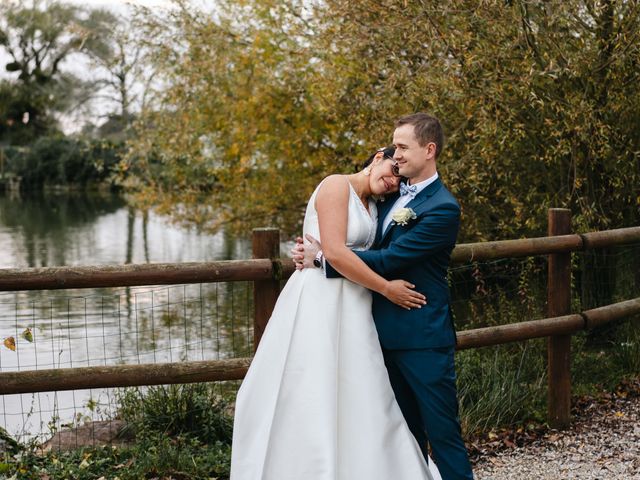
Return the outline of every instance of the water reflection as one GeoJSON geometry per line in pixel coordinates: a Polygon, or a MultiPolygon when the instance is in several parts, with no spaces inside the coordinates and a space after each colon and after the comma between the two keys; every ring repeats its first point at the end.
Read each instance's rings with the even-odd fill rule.
{"type": "MultiPolygon", "coordinates": [[[[0,292],[0,337],[15,336],[17,346],[15,353],[0,345],[0,371],[210,359],[249,355],[251,351],[253,310],[251,284],[246,281],[221,284],[211,284],[24,292],[0,292]],[[35,341],[29,342],[20,335],[27,327],[32,329],[35,341]]],[[[0,268],[159,262],[206,261],[250,258],[250,241],[223,233],[209,235],[171,225],[166,219],[149,212],[139,211],[128,205],[121,196],[106,194],[58,194],[16,197],[0,197],[0,240],[6,247],[0,253],[0,268]]],[[[15,434],[32,435],[44,432],[48,425],[68,422],[79,412],[87,413],[84,406],[95,401],[109,403],[109,390],[83,391],[4,396],[0,407],[5,428],[15,434]]]]}
{"type": "Polygon", "coordinates": [[[128,205],[122,196],[108,193],[56,193],[17,197],[0,195],[0,241],[7,247],[0,252],[0,268],[37,267],[66,265],[204,261],[245,258],[250,257],[250,242],[245,238],[237,238],[223,231],[213,235],[203,234],[194,229],[183,228],[173,225],[165,218],[146,211],[139,211],[128,205]]]}
{"type": "Polygon", "coordinates": [[[98,218],[111,215],[126,206],[124,199],[118,195],[106,193],[86,195],[55,194],[45,195],[41,193],[28,196],[0,196],[0,235],[5,245],[11,245],[10,249],[3,252],[0,257],[0,264],[4,266],[21,267],[39,267],[55,265],[68,265],[79,249],[86,251],[87,247],[95,240],[91,227],[98,218]]]}

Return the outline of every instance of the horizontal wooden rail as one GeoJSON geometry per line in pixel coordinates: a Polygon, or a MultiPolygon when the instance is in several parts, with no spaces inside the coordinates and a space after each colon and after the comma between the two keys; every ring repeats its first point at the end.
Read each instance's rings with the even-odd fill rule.
{"type": "Polygon", "coordinates": [[[564,316],[516,323],[457,332],[457,350],[489,346],[562,334],[570,334],[585,328],[585,319],[579,314],[573,314],[564,316]]]}
{"type": "Polygon", "coordinates": [[[243,379],[251,361],[250,357],[224,360],[196,361],[173,363],[99,366],[23,371],[0,373],[0,394],[28,393],[96,388],[103,388],[217,381],[236,380],[243,379]]]}
{"type": "MultiPolygon", "coordinates": [[[[238,380],[243,378],[251,361],[250,357],[236,359],[186,362],[176,363],[103,366],[23,371],[0,373],[0,394],[10,394],[85,389],[215,381],[238,380]]],[[[629,301],[622,302],[576,314],[458,332],[457,350],[489,346],[561,334],[568,334],[605,323],[619,320],[632,315],[640,314],[640,297],[629,301]]]]}
{"type": "MultiPolygon", "coordinates": [[[[23,269],[0,269],[0,291],[39,290],[182,284],[233,281],[250,281],[270,279],[287,279],[295,270],[291,258],[282,258],[271,261],[266,259],[234,260],[212,262],[172,263],[152,264],[33,268],[23,269]]],[[[452,253],[452,263],[460,264],[469,262],[574,251],[640,242],[640,227],[627,228],[586,234],[499,241],[457,245],[452,253]]]]}
{"type": "Polygon", "coordinates": [[[270,259],[251,259],[249,260],[234,260],[213,262],[167,263],[127,265],[111,265],[14,269],[0,269],[0,291],[70,289],[73,288],[90,288],[180,284],[237,281],[249,281],[273,278],[274,267],[270,259]]]}
{"type": "Polygon", "coordinates": [[[587,329],[591,329],[618,319],[640,313],[640,298],[629,300],[606,306],[585,311],[581,314],[585,317],[587,329]]]}
{"type": "Polygon", "coordinates": [[[453,251],[451,261],[456,264],[505,258],[510,258],[586,250],[611,246],[616,246],[640,242],[640,226],[627,228],[581,234],[560,235],[556,236],[511,240],[485,242],[466,244],[458,244],[453,251]]]}

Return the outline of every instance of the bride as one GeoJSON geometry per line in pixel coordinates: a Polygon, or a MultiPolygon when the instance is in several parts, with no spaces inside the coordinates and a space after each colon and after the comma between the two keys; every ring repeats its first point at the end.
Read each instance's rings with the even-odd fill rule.
{"type": "Polygon", "coordinates": [[[369,249],[374,242],[377,224],[376,205],[372,197],[397,191],[399,184],[398,171],[392,159],[394,148],[380,150],[370,157],[364,169],[352,175],[333,175],[324,179],[313,192],[306,209],[303,231],[321,240],[324,254],[334,267],[346,278],[328,280],[321,269],[296,270],[282,290],[251,365],[237,395],[232,449],[231,480],[367,480],[394,478],[400,480],[439,480],[440,476],[431,460],[428,466],[414,437],[409,430],[392,391],[371,312],[371,290],[381,293],[391,301],[406,308],[418,308],[426,302],[424,296],[412,289],[413,285],[401,280],[388,281],[371,270],[353,253],[351,249],[369,249]]]}

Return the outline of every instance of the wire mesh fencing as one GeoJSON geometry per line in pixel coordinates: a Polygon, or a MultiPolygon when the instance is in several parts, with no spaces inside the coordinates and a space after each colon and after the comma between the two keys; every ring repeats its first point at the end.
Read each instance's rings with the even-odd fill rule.
{"type": "MultiPolygon", "coordinates": [[[[547,256],[531,256],[520,258],[507,258],[490,261],[470,263],[452,266],[449,271],[449,282],[452,295],[452,303],[457,329],[470,329],[546,317],[547,287],[547,256]]],[[[572,253],[572,311],[578,312],[637,297],[640,293],[640,243],[572,253]]]]}
{"type": "MultiPolygon", "coordinates": [[[[251,281],[154,287],[0,293],[0,332],[6,343],[0,347],[0,372],[60,368],[176,362],[249,357],[253,350],[253,290],[251,281]]],[[[7,431],[21,442],[40,442],[54,438],[44,445],[54,448],[64,443],[68,446],[116,442],[123,425],[121,415],[143,404],[145,415],[171,423],[176,410],[190,418],[207,413],[209,404],[199,400],[232,397],[239,382],[224,382],[204,387],[193,387],[199,402],[178,404],[179,386],[145,388],[77,390],[1,396],[0,420],[7,431]]],[[[463,330],[544,318],[547,294],[547,261],[545,255],[478,262],[452,266],[449,276],[456,327],[463,330]]],[[[572,254],[573,312],[640,296],[640,243],[577,253],[572,254]]]]}
{"type": "MultiPolygon", "coordinates": [[[[97,366],[176,362],[244,357],[251,356],[253,336],[253,299],[250,281],[155,287],[135,287],[115,289],[72,290],[5,293],[0,296],[0,329],[5,344],[0,348],[0,372],[97,366]]],[[[117,396],[113,388],[7,395],[2,396],[1,414],[2,424],[8,432],[22,442],[40,441],[63,429],[99,421],[108,421],[117,415],[117,396]]]]}

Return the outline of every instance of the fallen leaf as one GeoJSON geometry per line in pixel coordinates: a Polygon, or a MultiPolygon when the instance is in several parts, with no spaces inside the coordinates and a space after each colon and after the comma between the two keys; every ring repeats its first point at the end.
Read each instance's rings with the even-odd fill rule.
{"type": "Polygon", "coordinates": [[[516,444],[510,440],[506,438],[503,441],[506,446],[510,448],[516,448],[516,444]]]}
{"type": "Polygon", "coordinates": [[[4,339],[4,343],[5,347],[12,351],[16,351],[16,347],[15,338],[13,337],[8,337],[4,339]]]}
{"type": "Polygon", "coordinates": [[[33,342],[33,334],[31,328],[26,328],[22,334],[22,337],[26,340],[31,343],[33,342]]]}

